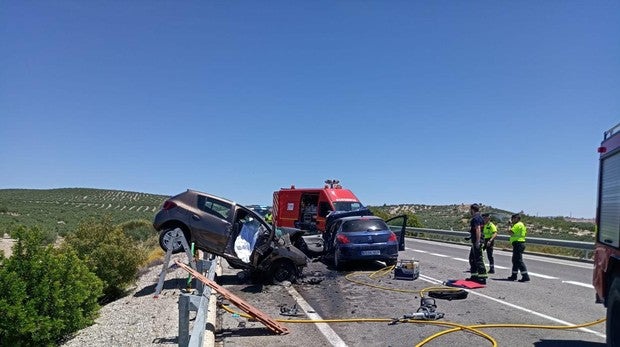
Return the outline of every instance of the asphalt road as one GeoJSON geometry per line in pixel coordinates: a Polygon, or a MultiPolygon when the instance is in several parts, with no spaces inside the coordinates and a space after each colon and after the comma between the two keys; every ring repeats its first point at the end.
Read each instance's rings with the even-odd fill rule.
{"type": "MultiPolygon", "coordinates": [[[[400,253],[400,259],[415,259],[420,261],[420,278],[413,281],[396,280],[389,274],[374,273],[385,265],[379,262],[362,263],[339,272],[321,262],[312,262],[304,272],[309,275],[321,273],[325,278],[318,284],[296,284],[290,287],[254,285],[240,282],[235,275],[236,270],[229,269],[223,280],[225,286],[276,319],[358,319],[360,322],[332,322],[328,324],[284,323],[291,331],[290,335],[273,336],[258,323],[245,321],[226,312],[221,312],[223,332],[218,339],[222,345],[257,346],[261,345],[280,346],[413,346],[448,328],[430,324],[424,321],[391,325],[386,322],[361,322],[362,319],[380,319],[399,318],[415,312],[420,305],[419,290],[437,285],[448,279],[466,278],[468,248],[464,246],[408,238],[406,250],[400,253]],[[280,316],[280,305],[290,307],[295,304],[299,307],[299,317],[280,316]]],[[[509,327],[482,329],[501,346],[583,346],[587,347],[604,346],[605,323],[581,329],[561,330],[540,329],[539,327],[563,326],[594,321],[605,316],[605,307],[594,303],[594,291],[591,285],[592,264],[530,255],[524,255],[532,280],[528,284],[502,280],[510,275],[510,252],[496,251],[496,274],[491,276],[486,287],[470,291],[467,299],[450,301],[436,300],[437,311],[445,314],[445,318],[432,322],[468,325],[497,323],[510,324],[529,324],[538,326],[529,329],[509,327]]],[[[439,336],[424,346],[492,346],[491,342],[470,332],[459,331],[439,336]]]]}

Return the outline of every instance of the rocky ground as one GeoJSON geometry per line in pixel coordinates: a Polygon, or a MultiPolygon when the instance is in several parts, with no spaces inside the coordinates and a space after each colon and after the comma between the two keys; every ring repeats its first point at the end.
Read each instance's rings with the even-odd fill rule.
{"type": "MultiPolygon", "coordinates": [[[[136,283],[135,288],[125,297],[101,307],[100,315],[95,324],[80,331],[73,337],[61,345],[66,347],[91,346],[139,346],[178,345],[178,300],[181,293],[186,286],[187,272],[178,268],[173,268],[167,273],[164,287],[160,295],[155,299],[154,294],[162,265],[157,265],[144,270],[136,283]]],[[[176,255],[180,260],[185,261],[187,257],[176,255]]]]}

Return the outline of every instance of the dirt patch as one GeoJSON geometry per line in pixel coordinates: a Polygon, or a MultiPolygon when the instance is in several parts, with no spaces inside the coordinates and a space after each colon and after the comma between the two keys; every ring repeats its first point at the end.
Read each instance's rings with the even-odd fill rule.
{"type": "Polygon", "coordinates": [[[10,257],[12,253],[12,251],[11,250],[16,241],[15,239],[11,239],[6,233],[0,240],[0,250],[4,252],[5,257],[10,257]]]}

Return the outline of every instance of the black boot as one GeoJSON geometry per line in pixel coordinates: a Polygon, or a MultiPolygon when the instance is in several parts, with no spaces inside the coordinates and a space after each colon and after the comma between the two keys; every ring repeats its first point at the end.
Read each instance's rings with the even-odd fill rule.
{"type": "Polygon", "coordinates": [[[525,274],[527,275],[522,275],[522,278],[517,281],[521,282],[529,282],[530,280],[529,275],[525,274]]]}
{"type": "Polygon", "coordinates": [[[495,266],[491,265],[489,270],[488,273],[490,274],[494,274],[495,272],[494,267],[495,266]]]}
{"type": "Polygon", "coordinates": [[[506,279],[509,281],[515,281],[517,280],[517,276],[515,275],[511,275],[513,276],[510,276],[506,279]]]}

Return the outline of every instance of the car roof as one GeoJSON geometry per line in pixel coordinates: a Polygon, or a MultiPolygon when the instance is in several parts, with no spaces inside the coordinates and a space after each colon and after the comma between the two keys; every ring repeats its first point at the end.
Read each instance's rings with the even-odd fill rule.
{"type": "Polygon", "coordinates": [[[368,220],[379,220],[383,221],[383,219],[377,216],[349,216],[351,217],[346,217],[339,219],[344,222],[345,222],[353,220],[367,219],[368,220]]]}
{"type": "Polygon", "coordinates": [[[183,193],[179,194],[181,195],[188,194],[198,195],[203,195],[220,200],[228,203],[232,205],[237,205],[234,201],[224,198],[211,194],[196,190],[192,189],[187,189],[187,191],[183,193]]]}

